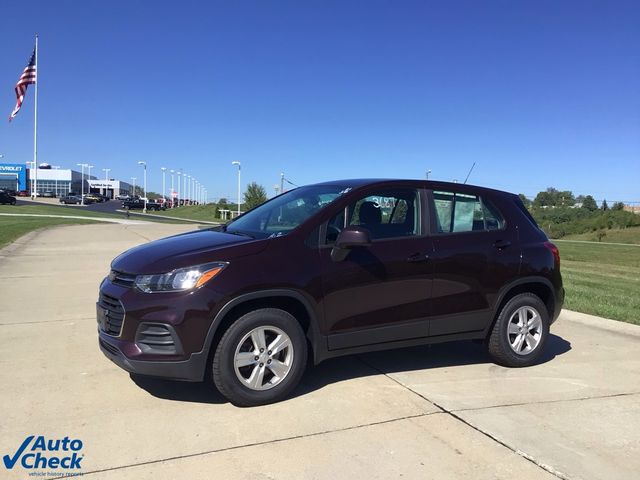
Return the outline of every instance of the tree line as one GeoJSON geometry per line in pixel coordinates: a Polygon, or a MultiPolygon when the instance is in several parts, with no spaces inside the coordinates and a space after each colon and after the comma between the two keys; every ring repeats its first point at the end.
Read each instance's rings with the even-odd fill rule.
{"type": "Polygon", "coordinates": [[[621,202],[616,202],[609,206],[605,199],[599,207],[592,195],[580,195],[576,196],[570,191],[561,191],[551,187],[546,190],[538,193],[532,202],[522,194],[519,194],[521,199],[541,228],[552,238],[561,238],[567,235],[594,232],[599,240],[606,236],[607,230],[616,229],[623,229],[640,225],[640,215],[623,210],[625,205],[621,202]]]}

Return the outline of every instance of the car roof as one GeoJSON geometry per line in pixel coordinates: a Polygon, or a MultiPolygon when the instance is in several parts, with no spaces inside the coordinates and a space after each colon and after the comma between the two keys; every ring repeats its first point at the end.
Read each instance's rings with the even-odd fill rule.
{"type": "Polygon", "coordinates": [[[430,180],[408,179],[378,178],[361,178],[359,179],[350,179],[330,181],[313,184],[318,186],[329,185],[335,185],[343,187],[359,188],[370,186],[381,186],[379,187],[406,185],[406,186],[427,188],[433,190],[451,190],[458,191],[462,190],[470,192],[515,195],[510,192],[469,184],[465,184],[453,182],[447,182],[430,180]]]}

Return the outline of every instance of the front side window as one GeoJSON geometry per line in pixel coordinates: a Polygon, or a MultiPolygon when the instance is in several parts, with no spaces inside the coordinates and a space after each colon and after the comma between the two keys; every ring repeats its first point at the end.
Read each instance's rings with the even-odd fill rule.
{"type": "Polygon", "coordinates": [[[296,188],[259,206],[234,220],[225,227],[225,232],[251,236],[255,238],[262,238],[279,237],[287,234],[299,226],[316,213],[330,204],[351,189],[335,185],[318,185],[296,188]]]}
{"type": "Polygon", "coordinates": [[[362,226],[370,230],[371,240],[419,235],[420,231],[419,218],[419,204],[417,191],[412,189],[393,189],[382,191],[365,196],[350,204],[347,208],[342,210],[328,222],[326,243],[333,243],[341,229],[347,226],[362,226]]]}
{"type": "Polygon", "coordinates": [[[482,201],[479,196],[467,194],[448,192],[434,191],[433,196],[435,205],[437,229],[438,233],[445,233],[498,230],[503,228],[504,220],[498,211],[491,205],[482,201]]]}

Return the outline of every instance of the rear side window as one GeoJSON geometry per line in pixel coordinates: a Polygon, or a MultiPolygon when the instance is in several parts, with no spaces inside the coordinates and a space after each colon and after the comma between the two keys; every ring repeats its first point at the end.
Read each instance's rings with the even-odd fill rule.
{"type": "Polygon", "coordinates": [[[476,195],[448,192],[434,191],[433,195],[435,207],[437,229],[438,233],[450,233],[479,231],[498,230],[503,228],[504,224],[504,219],[497,209],[489,203],[483,201],[480,197],[476,195]]]}

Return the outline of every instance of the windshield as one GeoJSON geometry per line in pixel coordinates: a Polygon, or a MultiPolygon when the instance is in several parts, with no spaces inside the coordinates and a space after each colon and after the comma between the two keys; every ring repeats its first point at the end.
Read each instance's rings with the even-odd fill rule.
{"type": "Polygon", "coordinates": [[[342,186],[332,185],[321,185],[296,188],[259,206],[229,223],[225,229],[226,232],[247,235],[257,238],[266,238],[277,237],[285,235],[303,223],[313,215],[334,201],[340,196],[351,189],[342,186]]]}

